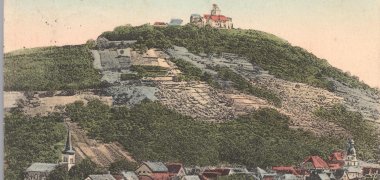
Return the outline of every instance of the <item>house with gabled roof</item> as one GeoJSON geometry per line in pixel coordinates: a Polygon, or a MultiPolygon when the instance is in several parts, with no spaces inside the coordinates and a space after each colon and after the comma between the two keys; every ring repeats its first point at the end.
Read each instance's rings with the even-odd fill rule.
{"type": "Polygon", "coordinates": [[[59,164],[47,163],[34,163],[26,169],[25,174],[24,180],[32,180],[47,179],[47,178],[52,170],[53,171],[58,165],[59,164]]]}
{"type": "Polygon", "coordinates": [[[328,165],[321,157],[317,156],[310,156],[306,158],[302,164],[302,167],[306,169],[312,170],[313,169],[329,169],[329,167],[328,165]]]}
{"type": "Polygon", "coordinates": [[[165,164],[161,162],[157,162],[145,161],[135,170],[135,173],[138,175],[139,179],[147,179],[151,178],[159,180],[164,180],[169,179],[169,174],[168,169],[165,165],[165,164]]]}

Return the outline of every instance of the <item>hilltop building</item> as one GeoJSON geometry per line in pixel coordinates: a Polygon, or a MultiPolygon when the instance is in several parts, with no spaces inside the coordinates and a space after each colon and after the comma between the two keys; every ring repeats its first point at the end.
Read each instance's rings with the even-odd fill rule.
{"type": "Polygon", "coordinates": [[[182,25],[183,21],[182,19],[171,19],[171,20],[168,25],[171,26],[178,26],[182,25]]]}
{"type": "Polygon", "coordinates": [[[233,29],[233,25],[232,18],[225,16],[221,14],[221,11],[217,4],[213,4],[213,7],[210,13],[211,14],[205,14],[203,17],[198,14],[192,14],[190,18],[190,23],[195,25],[199,27],[202,27],[208,25],[214,28],[227,29],[233,29]]]}
{"type": "Polygon", "coordinates": [[[43,180],[47,179],[50,173],[56,168],[60,165],[64,165],[67,167],[67,171],[69,171],[75,164],[75,151],[72,146],[71,139],[71,134],[70,130],[68,130],[66,139],[65,146],[62,152],[62,162],[56,164],[54,163],[34,163],[26,169],[24,176],[24,180],[43,180]]]}

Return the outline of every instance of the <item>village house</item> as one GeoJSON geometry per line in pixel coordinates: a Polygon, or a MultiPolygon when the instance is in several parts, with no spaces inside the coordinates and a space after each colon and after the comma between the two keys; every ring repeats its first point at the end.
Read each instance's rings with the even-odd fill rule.
{"type": "Polygon", "coordinates": [[[317,156],[308,156],[301,165],[303,169],[314,170],[322,170],[329,169],[329,167],[328,165],[321,157],[317,156]]]}
{"type": "Polygon", "coordinates": [[[169,175],[168,168],[161,162],[155,162],[145,161],[147,162],[143,162],[135,171],[135,172],[138,176],[140,180],[148,180],[152,179],[157,180],[165,180],[169,179],[169,175]]]}
{"type": "Polygon", "coordinates": [[[52,170],[53,171],[58,165],[59,164],[45,163],[33,163],[31,166],[26,169],[25,174],[24,180],[46,180],[52,170]]]}
{"type": "Polygon", "coordinates": [[[178,26],[182,25],[183,21],[182,19],[171,19],[171,20],[168,25],[171,26],[178,26]]]}
{"type": "Polygon", "coordinates": [[[127,171],[127,172],[124,171],[121,173],[124,179],[125,180],[139,180],[139,179],[135,172],[131,171],[127,171]]]}
{"type": "Polygon", "coordinates": [[[162,22],[155,22],[153,25],[153,26],[158,27],[167,27],[168,25],[168,23],[162,22]]]}
{"type": "Polygon", "coordinates": [[[43,180],[47,179],[50,173],[56,168],[60,165],[62,165],[66,167],[67,171],[69,171],[75,164],[75,151],[72,146],[71,139],[71,133],[69,129],[67,132],[67,138],[65,144],[65,146],[62,152],[62,157],[61,162],[56,164],[52,163],[34,163],[26,169],[24,176],[24,180],[43,180]]]}
{"type": "Polygon", "coordinates": [[[221,11],[217,4],[213,4],[213,7],[210,14],[206,14],[202,17],[198,14],[192,14],[190,18],[190,23],[200,27],[208,25],[214,28],[227,29],[233,29],[233,25],[232,18],[225,16],[221,14],[221,11]]]}

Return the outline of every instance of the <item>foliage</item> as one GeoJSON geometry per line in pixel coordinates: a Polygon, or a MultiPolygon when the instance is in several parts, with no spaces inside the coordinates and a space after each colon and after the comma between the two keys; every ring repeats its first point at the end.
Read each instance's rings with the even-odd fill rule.
{"type": "Polygon", "coordinates": [[[5,55],[4,74],[5,90],[16,90],[20,91],[25,90],[51,90],[74,89],[94,88],[100,84],[100,74],[93,67],[92,61],[93,61],[91,54],[86,46],[79,45],[79,46],[48,47],[23,50],[7,53],[5,55]]]}
{"type": "Polygon", "coordinates": [[[265,166],[298,164],[308,155],[319,155],[326,157],[345,140],[338,140],[331,137],[316,137],[310,133],[289,128],[289,118],[272,109],[262,109],[249,115],[224,123],[216,124],[198,121],[170,110],[158,103],[146,101],[130,109],[123,107],[115,107],[111,108],[97,100],[89,101],[87,106],[79,102],[67,105],[66,112],[70,118],[88,130],[89,134],[104,141],[119,141],[137,160],[164,161],[182,162],[186,165],[211,165],[225,162],[250,166],[265,166]]]}
{"type": "Polygon", "coordinates": [[[96,164],[94,163],[89,159],[84,159],[78,164],[72,167],[68,173],[71,180],[81,180],[86,178],[90,175],[92,174],[96,174],[98,172],[96,164]]]}
{"type": "Polygon", "coordinates": [[[165,36],[162,32],[155,30],[152,26],[148,25],[145,25],[139,26],[139,29],[131,28],[133,27],[128,25],[126,26],[121,26],[117,27],[112,31],[105,32],[101,35],[111,41],[126,40],[137,40],[137,44],[136,42],[132,47],[143,52],[144,52],[151,48],[157,48],[166,49],[171,47],[171,43],[165,36]]]}
{"type": "Polygon", "coordinates": [[[138,76],[139,78],[144,77],[150,77],[165,76],[167,73],[167,69],[163,68],[159,66],[146,66],[136,65],[132,65],[131,68],[132,71],[136,71],[138,74],[138,76]]]}
{"type": "Polygon", "coordinates": [[[111,173],[112,174],[119,174],[123,171],[135,171],[137,169],[138,165],[136,162],[131,162],[125,159],[124,159],[117,161],[110,164],[109,170],[111,173]]]}
{"type": "Polygon", "coordinates": [[[380,141],[377,139],[378,135],[375,128],[367,121],[363,117],[359,112],[355,112],[347,110],[343,105],[336,105],[330,109],[321,108],[316,111],[315,115],[323,119],[324,120],[332,122],[338,125],[346,130],[351,133],[352,137],[356,142],[355,144],[357,147],[357,152],[360,157],[364,159],[373,159],[376,152],[377,148],[380,144],[380,141]]]}
{"type": "Polygon", "coordinates": [[[186,61],[182,59],[171,59],[172,63],[173,61],[179,69],[183,74],[180,78],[179,80],[192,81],[190,80],[199,81],[204,81],[206,82],[213,87],[218,88],[220,88],[220,85],[215,81],[215,77],[214,77],[210,74],[206,72],[203,72],[202,70],[191,63],[186,61]]]}
{"type": "Polygon", "coordinates": [[[328,89],[329,85],[329,77],[346,84],[351,87],[357,88],[370,89],[370,87],[353,76],[329,65],[326,60],[320,59],[300,47],[293,46],[288,42],[270,34],[254,30],[244,30],[240,29],[226,30],[216,29],[208,27],[199,28],[193,25],[177,26],[171,26],[163,28],[155,28],[152,26],[144,25],[139,27],[125,26],[116,27],[113,31],[105,32],[99,37],[104,37],[110,40],[137,40],[137,46],[144,49],[154,47],[165,49],[173,45],[186,47],[191,52],[196,53],[219,54],[223,52],[233,53],[250,58],[251,62],[258,65],[272,74],[279,78],[291,81],[305,83],[314,86],[328,89]]]}
{"type": "Polygon", "coordinates": [[[50,172],[48,177],[47,180],[69,180],[69,175],[67,169],[67,165],[63,164],[64,165],[60,165],[54,169],[54,170],[50,172]]]}
{"type": "Polygon", "coordinates": [[[123,80],[137,80],[141,78],[139,75],[135,74],[121,74],[121,75],[120,79],[123,80]]]}
{"type": "Polygon", "coordinates": [[[56,163],[59,158],[60,152],[62,148],[65,135],[65,129],[60,116],[54,114],[44,117],[32,117],[24,115],[22,112],[13,111],[12,113],[5,116],[5,167],[5,175],[6,179],[23,179],[22,174],[27,167],[36,162],[56,163]]]}
{"type": "Polygon", "coordinates": [[[289,129],[289,118],[272,109],[262,109],[254,113],[237,119],[237,120],[228,122],[222,125],[219,130],[223,137],[219,143],[227,145],[221,146],[219,151],[220,153],[221,160],[231,163],[237,163],[252,167],[259,166],[264,167],[276,165],[296,165],[301,162],[306,157],[310,155],[318,155],[326,157],[335,149],[340,147],[336,146],[341,144],[337,139],[326,137],[316,137],[309,133],[299,130],[289,129]]]}

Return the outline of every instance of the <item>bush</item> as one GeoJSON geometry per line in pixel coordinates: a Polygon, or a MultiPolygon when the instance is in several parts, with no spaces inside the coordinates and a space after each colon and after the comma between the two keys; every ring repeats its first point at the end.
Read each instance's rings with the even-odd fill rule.
{"type": "Polygon", "coordinates": [[[82,45],[76,46],[50,47],[23,50],[5,54],[4,69],[4,89],[7,91],[15,90],[16,91],[27,91],[36,90],[41,91],[77,89],[95,88],[99,85],[101,76],[98,71],[93,68],[93,58],[88,48],[82,45]]]}

